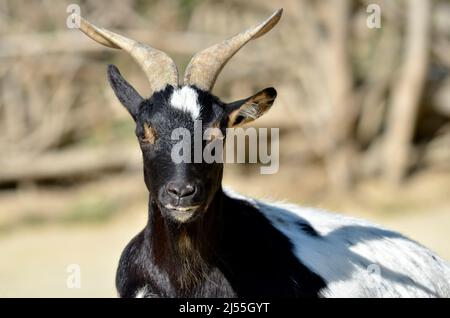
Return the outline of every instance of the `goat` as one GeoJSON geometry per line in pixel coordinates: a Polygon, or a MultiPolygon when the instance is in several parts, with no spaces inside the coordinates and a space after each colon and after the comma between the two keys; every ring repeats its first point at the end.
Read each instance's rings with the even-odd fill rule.
{"type": "Polygon", "coordinates": [[[109,82],[117,97],[131,115],[136,124],[136,133],[143,156],[144,181],[149,193],[147,226],[124,248],[118,267],[116,281],[119,297],[235,297],[258,296],[295,297],[450,297],[450,268],[448,263],[421,245],[397,233],[363,221],[318,210],[283,204],[269,203],[244,197],[222,187],[223,163],[174,163],[170,156],[173,143],[171,131],[182,126],[193,132],[195,119],[201,119],[206,127],[218,127],[222,130],[252,121],[268,111],[273,104],[277,94],[275,88],[267,88],[250,97],[231,103],[225,103],[211,93],[218,74],[230,58],[249,41],[263,35],[276,25],[282,14],[281,8],[259,25],[196,54],[187,66],[183,85],[178,84],[178,71],[172,59],[164,53],[149,46],[95,26],[81,18],[80,29],[92,39],[105,46],[123,49],[135,59],[147,75],[151,89],[149,98],[143,98],[122,76],[115,66],[108,66],[109,82]]]}

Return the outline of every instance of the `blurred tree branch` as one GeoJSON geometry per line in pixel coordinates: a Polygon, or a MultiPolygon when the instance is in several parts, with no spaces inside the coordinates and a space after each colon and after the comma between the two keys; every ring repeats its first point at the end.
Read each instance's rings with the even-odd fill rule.
{"type": "Polygon", "coordinates": [[[408,8],[408,12],[406,33],[403,61],[399,75],[393,88],[392,99],[387,120],[387,130],[385,136],[384,172],[388,180],[397,183],[402,180],[409,167],[409,160],[411,144],[418,112],[419,102],[424,85],[428,62],[428,52],[430,33],[431,1],[412,0],[407,2],[408,8]]]}

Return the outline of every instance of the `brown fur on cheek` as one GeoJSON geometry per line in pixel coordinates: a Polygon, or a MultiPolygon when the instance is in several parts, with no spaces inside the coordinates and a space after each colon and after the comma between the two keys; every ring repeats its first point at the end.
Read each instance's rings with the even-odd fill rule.
{"type": "Polygon", "coordinates": [[[142,140],[143,142],[151,144],[155,144],[154,143],[156,139],[156,132],[154,128],[145,123],[144,126],[144,136],[142,140]]]}

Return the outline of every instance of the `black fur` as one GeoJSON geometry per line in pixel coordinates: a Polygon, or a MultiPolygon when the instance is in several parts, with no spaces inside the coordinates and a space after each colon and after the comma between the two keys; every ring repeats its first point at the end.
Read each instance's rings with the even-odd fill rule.
{"type": "MultiPolygon", "coordinates": [[[[123,79],[115,66],[110,66],[108,72],[111,85],[119,99],[129,111],[136,123],[136,132],[143,155],[144,180],[149,192],[149,220],[146,228],[130,242],[122,254],[116,278],[117,288],[121,297],[134,297],[139,290],[146,288],[146,296],[157,297],[230,297],[238,296],[317,297],[325,284],[324,280],[312,272],[295,257],[290,241],[282,234],[254,207],[245,201],[230,198],[223,193],[221,186],[223,163],[174,163],[171,158],[171,149],[176,142],[171,137],[173,129],[182,127],[194,132],[194,122],[191,115],[170,105],[170,99],[175,88],[168,85],[164,90],[155,93],[148,99],[144,99],[123,79]],[[169,193],[167,185],[174,182],[192,186],[196,190],[186,197],[175,197],[169,193]],[[188,221],[180,221],[174,209],[169,206],[187,207],[198,206],[188,221]],[[156,137],[150,144],[144,136],[149,126],[156,137]]],[[[253,114],[262,115],[272,104],[277,92],[271,87],[249,98],[229,104],[224,103],[210,93],[195,88],[201,106],[200,117],[204,130],[209,127],[219,127],[224,134],[233,112],[240,111],[240,107],[252,107],[253,114]]],[[[305,224],[298,224],[309,235],[318,235],[313,228],[305,224]]],[[[245,123],[255,118],[247,117],[245,123]]],[[[244,111],[242,117],[249,113],[244,111]]]]}
{"type": "Polygon", "coordinates": [[[108,80],[116,95],[119,100],[126,108],[132,116],[134,118],[136,118],[137,111],[139,106],[144,100],[139,94],[122,76],[116,66],[112,65],[108,65],[108,80]]]}
{"type": "Polygon", "coordinates": [[[298,221],[295,223],[299,226],[300,230],[304,231],[304,232],[309,234],[311,236],[316,237],[320,237],[319,233],[308,223],[306,223],[303,221],[298,221]]]}
{"type": "MultiPolygon", "coordinates": [[[[203,221],[193,234],[193,240],[202,240],[200,249],[205,253],[204,257],[207,262],[207,275],[199,284],[182,289],[177,282],[177,264],[169,262],[158,264],[155,254],[162,252],[155,250],[165,237],[156,229],[157,219],[162,219],[158,210],[150,207],[148,226],[130,242],[122,254],[116,279],[117,288],[121,297],[134,297],[139,289],[147,285],[147,296],[168,297],[244,297],[259,296],[282,297],[318,297],[320,290],[326,286],[324,280],[301,264],[292,252],[292,246],[288,239],[273,227],[262,214],[247,202],[230,198],[219,190],[212,205],[213,213],[206,213],[203,221]]],[[[185,225],[171,229],[167,226],[168,235],[175,241],[185,225]]],[[[177,255],[168,246],[163,246],[164,257],[177,259],[177,255]]]]}

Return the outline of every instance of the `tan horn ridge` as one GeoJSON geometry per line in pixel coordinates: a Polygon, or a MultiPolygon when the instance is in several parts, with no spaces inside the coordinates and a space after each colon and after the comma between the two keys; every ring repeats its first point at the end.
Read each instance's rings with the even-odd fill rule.
{"type": "Polygon", "coordinates": [[[210,91],[213,87],[219,73],[232,56],[240,50],[246,43],[263,35],[269,31],[277,24],[281,17],[283,9],[279,9],[263,22],[257,26],[240,33],[220,43],[210,47],[196,54],[191,60],[186,69],[184,77],[184,85],[194,85],[199,88],[206,91],[210,91]]]}
{"type": "Polygon", "coordinates": [[[172,59],[165,53],[150,46],[123,36],[102,28],[97,27],[80,16],[80,30],[93,40],[105,46],[112,48],[121,49],[129,53],[141,67],[145,73],[150,83],[151,90],[151,94],[160,90],[161,90],[168,85],[177,86],[178,84],[178,71],[176,66],[172,59]]]}

